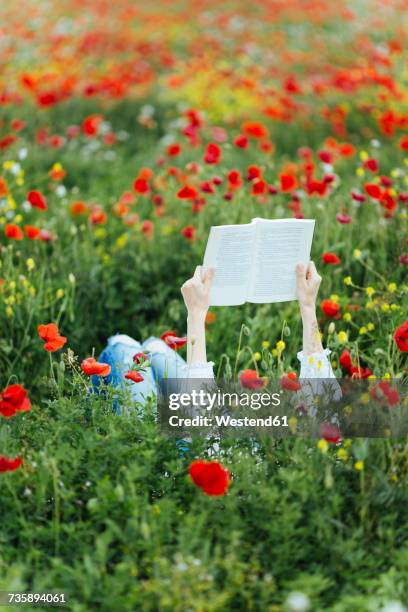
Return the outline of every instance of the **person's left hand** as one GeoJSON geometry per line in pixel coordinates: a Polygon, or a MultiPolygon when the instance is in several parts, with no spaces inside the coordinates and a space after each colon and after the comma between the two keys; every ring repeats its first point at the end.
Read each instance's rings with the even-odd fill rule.
{"type": "Polygon", "coordinates": [[[317,271],[314,262],[310,261],[306,269],[304,265],[299,263],[296,267],[296,286],[299,303],[301,310],[315,310],[317,296],[322,278],[317,271]]]}
{"type": "Polygon", "coordinates": [[[202,266],[197,266],[193,277],[188,280],[182,285],[181,290],[187,310],[189,314],[206,314],[209,308],[210,292],[215,270],[214,268],[209,268],[203,272],[202,266]]]}

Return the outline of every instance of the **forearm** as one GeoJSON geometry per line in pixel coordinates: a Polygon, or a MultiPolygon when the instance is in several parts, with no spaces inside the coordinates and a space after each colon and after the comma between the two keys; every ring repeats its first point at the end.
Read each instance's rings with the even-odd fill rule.
{"type": "Polygon", "coordinates": [[[205,321],[206,313],[201,311],[188,312],[187,323],[187,361],[188,365],[199,363],[202,364],[207,362],[206,354],[205,321]]]}
{"type": "Polygon", "coordinates": [[[323,352],[323,348],[318,325],[315,308],[314,306],[301,306],[301,314],[303,326],[303,351],[305,355],[310,355],[310,354],[323,352]]]}

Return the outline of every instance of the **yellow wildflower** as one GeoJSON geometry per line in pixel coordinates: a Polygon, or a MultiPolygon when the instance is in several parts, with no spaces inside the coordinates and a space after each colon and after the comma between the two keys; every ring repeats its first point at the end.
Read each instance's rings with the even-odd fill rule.
{"type": "Polygon", "coordinates": [[[26,265],[29,272],[33,270],[35,267],[35,262],[33,258],[28,258],[26,261],[26,265]]]}
{"type": "Polygon", "coordinates": [[[324,439],[323,438],[318,441],[317,446],[323,454],[327,453],[328,447],[329,447],[329,443],[324,439]]]}
{"type": "Polygon", "coordinates": [[[344,448],[340,448],[337,452],[337,455],[340,460],[345,461],[346,461],[348,457],[348,453],[347,452],[344,448]]]}
{"type": "Polygon", "coordinates": [[[352,280],[351,276],[346,276],[348,277],[345,277],[343,281],[345,285],[352,285],[352,280]]]}
{"type": "Polygon", "coordinates": [[[358,471],[362,471],[364,468],[364,462],[361,460],[357,461],[356,462],[354,465],[355,469],[358,471]]]}
{"type": "Polygon", "coordinates": [[[337,335],[338,342],[342,344],[346,343],[348,340],[348,336],[346,332],[344,331],[340,331],[337,335]]]}
{"type": "Polygon", "coordinates": [[[293,416],[289,418],[288,423],[290,429],[293,434],[296,433],[297,427],[297,418],[293,416]]]}

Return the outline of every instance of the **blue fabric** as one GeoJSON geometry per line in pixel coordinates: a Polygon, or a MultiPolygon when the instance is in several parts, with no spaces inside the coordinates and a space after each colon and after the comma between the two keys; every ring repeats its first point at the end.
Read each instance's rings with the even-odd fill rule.
{"type": "MultiPolygon", "coordinates": [[[[97,361],[111,365],[111,373],[104,379],[105,383],[121,388],[128,387],[133,401],[143,404],[147,398],[157,396],[158,389],[166,383],[166,391],[169,392],[168,379],[171,379],[171,384],[177,385],[177,379],[186,376],[187,366],[186,361],[163,341],[153,336],[149,338],[142,344],[129,336],[122,334],[118,334],[109,338],[107,345],[97,361]],[[148,355],[150,365],[141,373],[144,379],[141,383],[135,383],[124,378],[124,374],[133,366],[133,356],[139,352],[143,352],[148,355]],[[148,347],[154,341],[158,350],[149,351],[148,347]]],[[[94,375],[91,380],[97,389],[100,385],[100,377],[94,375]]],[[[121,413],[120,407],[116,401],[114,407],[115,412],[121,413]]]]}

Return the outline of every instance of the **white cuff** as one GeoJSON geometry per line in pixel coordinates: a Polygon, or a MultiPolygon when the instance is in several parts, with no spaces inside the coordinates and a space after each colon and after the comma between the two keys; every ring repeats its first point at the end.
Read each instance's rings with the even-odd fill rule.
{"type": "Polygon", "coordinates": [[[331,352],[331,350],[327,348],[320,352],[315,352],[311,354],[305,354],[302,350],[296,354],[301,364],[300,378],[335,378],[328,356],[331,352]]]}
{"type": "Polygon", "coordinates": [[[213,368],[214,364],[211,360],[211,362],[194,363],[186,366],[186,372],[187,378],[205,379],[214,380],[214,375],[213,368]]]}

